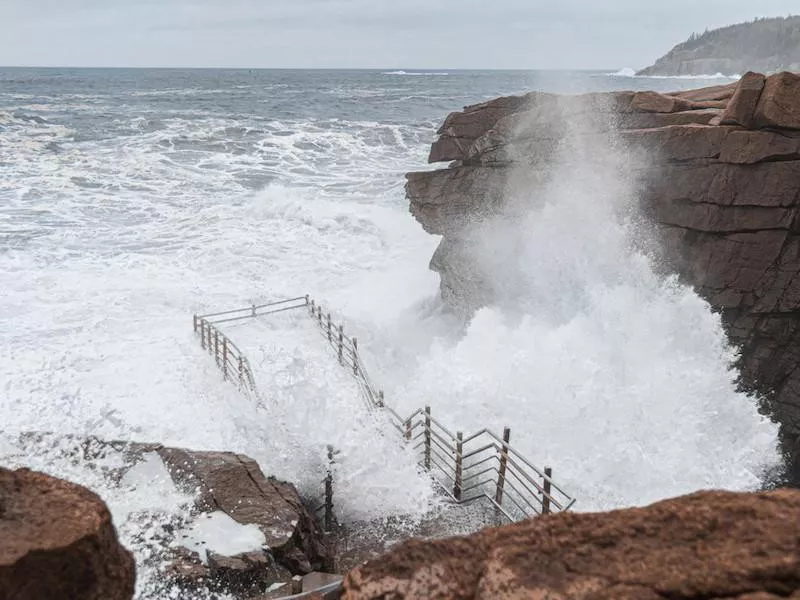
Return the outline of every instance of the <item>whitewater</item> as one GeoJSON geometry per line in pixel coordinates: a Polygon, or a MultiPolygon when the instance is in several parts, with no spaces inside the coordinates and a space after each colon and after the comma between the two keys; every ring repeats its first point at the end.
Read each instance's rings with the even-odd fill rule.
{"type": "MultiPolygon", "coordinates": [[[[125,543],[133,548],[141,567],[152,549],[137,514],[187,515],[190,500],[173,489],[162,466],[148,463],[116,485],[107,481],[92,462],[67,460],[55,439],[21,448],[19,433],[37,431],[242,452],[255,458],[266,473],[294,482],[307,495],[317,494],[327,443],[338,448],[337,485],[340,519],[420,518],[440,500],[383,419],[366,411],[352,382],[304,316],[289,314],[225,329],[253,362],[262,401],[253,402],[223,380],[192,334],[191,315],[308,294],[323,301],[359,340],[372,376],[402,415],[428,403],[439,419],[464,432],[513,425],[513,443],[536,463],[553,465],[558,482],[578,499],[576,511],[636,505],[704,488],[755,489],[778,460],[775,425],[757,411],[757,399],[735,391],[734,349],[727,345],[719,319],[694,292],[661,275],[648,256],[637,248],[620,205],[635,201],[625,179],[577,180],[560,173],[521,225],[526,234],[522,255],[530,281],[524,301],[486,307],[465,323],[446,312],[438,300],[438,279],[427,267],[439,239],[425,234],[408,212],[403,173],[424,168],[430,143],[446,112],[493,97],[536,89],[563,93],[629,88],[667,90],[702,86],[704,81],[654,80],[593,72],[432,72],[420,78],[415,70],[372,72],[57,70],[0,69],[0,400],[2,465],[33,467],[90,486],[108,502],[125,543]]],[[[490,270],[509,257],[503,236],[488,229],[478,247],[490,270]]]]}

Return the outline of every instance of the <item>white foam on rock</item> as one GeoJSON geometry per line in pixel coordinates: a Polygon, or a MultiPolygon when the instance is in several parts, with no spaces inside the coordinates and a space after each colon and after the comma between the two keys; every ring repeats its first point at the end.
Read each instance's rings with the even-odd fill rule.
{"type": "Polygon", "coordinates": [[[223,556],[232,556],[266,549],[266,538],[257,525],[253,524],[242,525],[221,510],[214,512],[201,514],[190,527],[173,545],[181,546],[198,553],[203,563],[207,564],[209,554],[217,554],[223,556]]]}
{"type": "Polygon", "coordinates": [[[178,490],[161,458],[154,452],[144,454],[142,459],[126,471],[120,479],[114,501],[110,506],[115,521],[122,524],[133,514],[140,512],[158,512],[170,515],[182,515],[193,501],[193,496],[178,490]]]}

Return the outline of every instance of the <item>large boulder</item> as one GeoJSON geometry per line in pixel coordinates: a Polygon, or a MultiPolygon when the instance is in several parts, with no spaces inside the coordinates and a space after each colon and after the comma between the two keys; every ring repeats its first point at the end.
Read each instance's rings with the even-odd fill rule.
{"type": "Polygon", "coordinates": [[[800,491],[783,490],[756,494],[739,494],[727,492],[702,492],[640,508],[593,514],[559,513],[477,533],[469,537],[429,542],[407,541],[384,556],[352,571],[345,580],[345,600],[422,598],[532,600],[604,600],[717,599],[764,600],[800,597],[800,491]]]}
{"type": "Polygon", "coordinates": [[[129,600],[133,597],[135,582],[135,565],[132,555],[119,543],[109,510],[98,496],[81,486],[25,469],[14,471],[0,468],[0,598],[10,600],[129,600]]]}
{"type": "MultiPolygon", "coordinates": [[[[292,484],[265,476],[255,461],[243,455],[227,452],[212,452],[160,447],[156,449],[177,484],[196,490],[198,508],[204,511],[221,511],[241,525],[255,525],[264,535],[265,543],[275,561],[294,575],[327,570],[332,562],[321,529],[304,506],[296,489],[292,484]]],[[[251,556],[242,556],[237,564],[249,566],[258,562],[251,556]]]]}
{"type": "Polygon", "coordinates": [[[754,114],[754,122],[758,127],[783,128],[796,130],[800,128],[800,75],[787,72],[783,72],[767,77],[754,114]]]}
{"type": "Polygon", "coordinates": [[[741,79],[721,119],[721,124],[740,125],[747,127],[751,127],[753,123],[753,119],[765,84],[765,76],[761,74],[752,72],[747,72],[741,79]]]}

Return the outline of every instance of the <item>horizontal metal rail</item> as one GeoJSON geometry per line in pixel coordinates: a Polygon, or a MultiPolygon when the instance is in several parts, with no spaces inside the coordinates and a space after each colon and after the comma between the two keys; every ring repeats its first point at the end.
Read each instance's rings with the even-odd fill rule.
{"type": "MultiPolygon", "coordinates": [[[[301,302],[303,303],[289,308],[300,308],[306,306],[306,297],[299,297],[257,305],[254,304],[248,307],[201,315],[197,315],[200,319],[213,320],[217,317],[243,313],[247,313],[246,316],[259,316],[257,312],[265,309],[301,302]]],[[[261,314],[269,314],[273,311],[267,311],[266,313],[262,312],[261,314]]]]}
{"type": "Polygon", "coordinates": [[[368,408],[386,411],[390,421],[418,456],[419,463],[454,502],[466,503],[485,498],[503,515],[510,520],[569,510],[576,502],[552,478],[552,469],[537,467],[510,444],[510,429],[506,427],[502,437],[486,428],[466,436],[460,432],[455,433],[433,416],[429,406],[415,410],[404,418],[385,402],[384,393],[372,383],[359,351],[358,339],[344,334],[344,325],[335,323],[330,313],[308,295],[195,317],[195,331],[200,330],[203,347],[216,356],[208,341],[225,340],[228,356],[217,359],[217,364],[227,365],[225,369],[242,370],[240,384],[255,392],[255,381],[248,362],[239,349],[214,326],[219,324],[264,316],[286,311],[305,309],[335,353],[341,366],[351,373],[368,408]]]}

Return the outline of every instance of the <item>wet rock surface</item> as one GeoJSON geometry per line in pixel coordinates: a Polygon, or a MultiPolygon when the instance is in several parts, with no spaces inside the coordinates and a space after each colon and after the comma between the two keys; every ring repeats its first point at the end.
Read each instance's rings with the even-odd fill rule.
{"type": "Polygon", "coordinates": [[[202,586],[241,598],[249,598],[264,592],[276,584],[290,581],[293,576],[331,569],[333,561],[322,531],[304,505],[295,487],[289,483],[265,476],[255,461],[246,456],[229,452],[197,451],[152,445],[131,445],[126,448],[130,459],[154,452],[162,459],[177,486],[195,494],[195,503],[202,516],[223,513],[240,525],[257,527],[265,539],[262,547],[228,555],[207,548],[204,556],[179,546],[166,571],[171,580],[189,590],[202,586]]]}
{"type": "Polygon", "coordinates": [[[241,525],[256,525],[266,538],[266,544],[278,563],[294,574],[304,574],[323,570],[330,565],[330,558],[323,540],[322,532],[310,513],[306,510],[294,485],[264,475],[255,461],[243,455],[225,452],[204,452],[162,447],[156,450],[177,483],[197,490],[197,506],[202,510],[222,511],[241,525]]]}
{"type": "MultiPolygon", "coordinates": [[[[128,518],[139,521],[138,528],[147,533],[146,567],[159,572],[159,581],[146,597],[165,597],[179,589],[188,597],[207,597],[209,593],[243,600],[258,596],[311,572],[333,570],[333,556],[328,541],[293,485],[264,475],[256,462],[246,456],[231,452],[197,451],[152,444],[107,441],[41,433],[21,435],[19,448],[33,450],[45,446],[57,447],[60,454],[79,464],[91,463],[104,472],[106,479],[123,487],[147,485],[147,477],[157,477],[160,491],[166,483],[186,503],[181,517],[164,520],[158,508],[138,510],[128,518]]],[[[6,598],[0,585],[0,600],[6,598]]]]}
{"type": "MultiPolygon", "coordinates": [[[[493,217],[512,219],[529,208],[539,192],[547,188],[558,149],[570,131],[583,127],[582,135],[609,140],[595,145],[623,143],[640,162],[629,167],[641,180],[641,207],[658,229],[667,263],[720,312],[731,341],[741,349],[741,385],[768,398],[765,407],[782,425],[781,436],[791,481],[799,483],[795,440],[800,436],[800,138],[800,76],[784,72],[769,76],[748,72],[738,83],[670,94],[620,92],[560,98],[543,93],[496,100],[449,116],[434,147],[458,148],[457,152],[432,152],[431,160],[455,160],[446,169],[408,174],[406,188],[411,213],[429,233],[444,236],[431,261],[431,268],[440,274],[442,298],[456,311],[466,313],[495,300],[507,290],[496,289],[473,251],[481,225],[493,217]],[[472,126],[480,114],[480,128],[472,126]]],[[[601,154],[588,160],[604,160],[601,154]]]]}
{"type": "Polygon", "coordinates": [[[98,496],[81,486],[26,469],[11,471],[0,467],[0,598],[11,600],[50,600],[63,598],[73,600],[128,600],[133,597],[135,581],[135,564],[132,555],[119,543],[109,510],[98,496]]]}
{"type": "Polygon", "coordinates": [[[411,540],[348,574],[343,597],[349,600],[421,598],[476,599],[590,600],[731,599],[763,600],[800,597],[800,491],[782,490],[774,492],[751,494],[702,492],[654,504],[648,507],[593,514],[560,513],[480,532],[468,537],[429,542],[411,540]]]}

